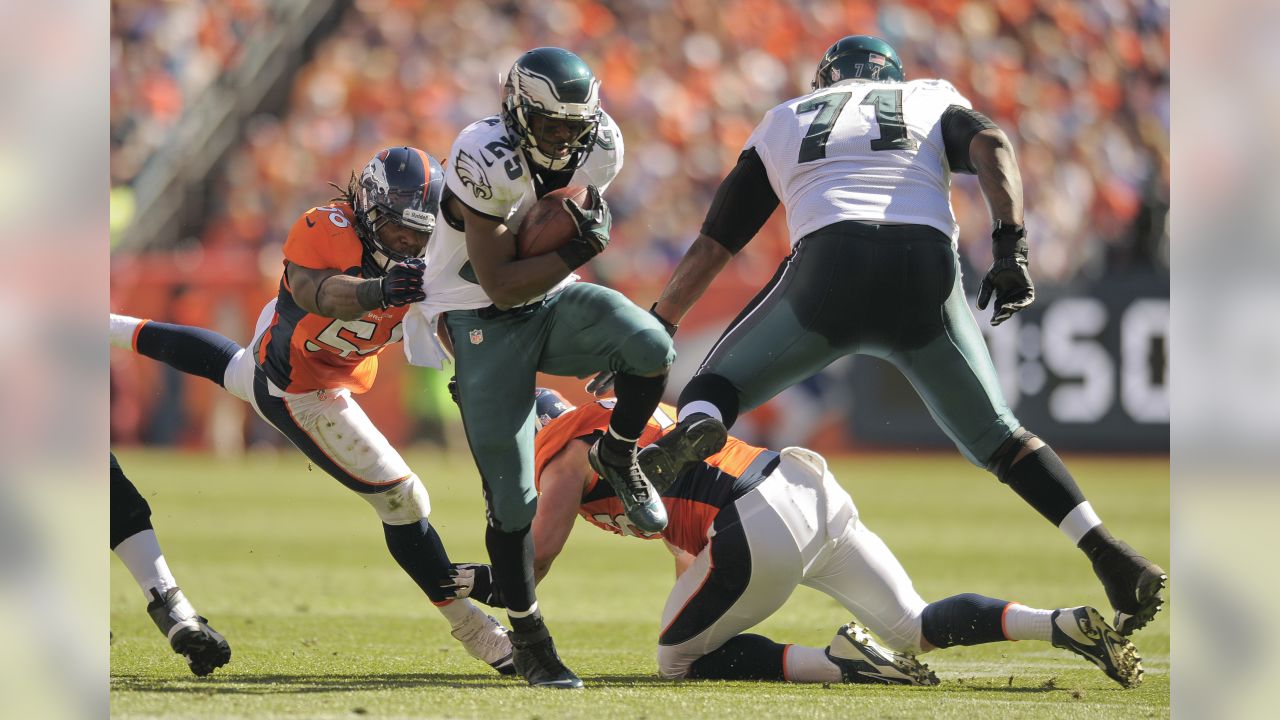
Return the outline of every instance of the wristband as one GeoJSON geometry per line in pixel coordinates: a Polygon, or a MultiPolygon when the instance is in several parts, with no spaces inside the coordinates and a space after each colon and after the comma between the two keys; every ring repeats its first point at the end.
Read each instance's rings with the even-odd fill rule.
{"type": "Polygon", "coordinates": [[[649,308],[649,313],[661,324],[663,328],[672,338],[677,332],[679,325],[671,323],[658,314],[656,310],[658,303],[656,302],[649,308]]]}
{"type": "Polygon", "coordinates": [[[1026,240],[1026,231],[1023,225],[1012,223],[1005,223],[997,219],[991,234],[992,240],[992,253],[994,258],[1015,257],[1027,258],[1029,246],[1026,240]]]}

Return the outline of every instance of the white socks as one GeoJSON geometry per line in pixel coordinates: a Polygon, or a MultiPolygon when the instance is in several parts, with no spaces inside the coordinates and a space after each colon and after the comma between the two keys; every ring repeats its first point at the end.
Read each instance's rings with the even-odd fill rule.
{"type": "Polygon", "coordinates": [[[823,682],[838,683],[842,681],[842,674],[840,668],[828,659],[824,649],[789,644],[784,650],[783,661],[783,679],[788,682],[823,682]]]}
{"type": "Polygon", "coordinates": [[[1087,500],[1081,503],[1071,510],[1058,526],[1061,531],[1068,537],[1073,545],[1078,545],[1080,541],[1090,530],[1102,524],[1102,522],[1087,500]]]}
{"type": "Polygon", "coordinates": [[[126,566],[141,589],[148,602],[154,600],[153,589],[162,595],[169,589],[178,586],[161,551],[155,532],[149,529],[134,534],[117,545],[113,550],[126,566]]]}
{"type": "Polygon", "coordinates": [[[129,350],[133,350],[133,338],[137,328],[145,321],[129,316],[111,314],[109,325],[109,341],[112,346],[129,350]]]}
{"type": "Polygon", "coordinates": [[[452,629],[456,629],[464,625],[475,615],[484,616],[483,612],[468,599],[460,598],[435,605],[450,624],[452,629]]]}
{"type": "Polygon", "coordinates": [[[692,414],[699,413],[705,414],[715,418],[723,423],[723,416],[719,408],[712,403],[705,401],[694,401],[680,408],[677,419],[678,423],[682,421],[692,414]]]}
{"type": "Polygon", "coordinates": [[[1032,608],[1016,603],[1011,603],[1004,612],[1002,623],[1003,632],[1008,640],[1035,640],[1048,642],[1052,640],[1052,611],[1032,608]]]}

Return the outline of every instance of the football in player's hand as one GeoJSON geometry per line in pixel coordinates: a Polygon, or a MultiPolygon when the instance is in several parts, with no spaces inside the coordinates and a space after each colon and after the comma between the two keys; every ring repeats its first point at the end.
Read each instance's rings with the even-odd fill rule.
{"type": "Polygon", "coordinates": [[[564,200],[569,199],[588,210],[588,192],[586,186],[569,186],[549,192],[537,201],[522,220],[516,235],[518,257],[525,258],[551,253],[559,249],[577,236],[578,230],[572,216],[564,205],[564,200]]]}

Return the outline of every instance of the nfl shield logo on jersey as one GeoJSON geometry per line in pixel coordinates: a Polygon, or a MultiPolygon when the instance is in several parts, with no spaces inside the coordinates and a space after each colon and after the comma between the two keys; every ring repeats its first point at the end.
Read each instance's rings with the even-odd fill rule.
{"type": "Polygon", "coordinates": [[[482,329],[474,329],[470,331],[469,336],[471,344],[478,345],[482,343],[484,339],[482,329]]]}

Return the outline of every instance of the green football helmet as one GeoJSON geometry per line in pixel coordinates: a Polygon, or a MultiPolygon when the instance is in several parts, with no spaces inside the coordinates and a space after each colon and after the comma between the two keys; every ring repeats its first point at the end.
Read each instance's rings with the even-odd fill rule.
{"type": "Polygon", "coordinates": [[[894,49],[884,40],[873,36],[861,35],[850,35],[839,40],[828,48],[818,66],[811,87],[816,90],[846,79],[858,79],[883,82],[888,81],[902,82],[905,78],[900,58],[894,49]]]}
{"type": "Polygon", "coordinates": [[[556,47],[541,47],[526,52],[515,61],[505,81],[502,96],[502,119],[508,130],[535,164],[550,170],[571,170],[582,166],[595,142],[601,118],[599,99],[600,84],[584,61],[572,52],[556,47]]]}

